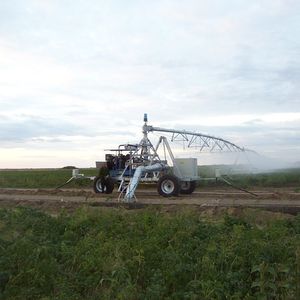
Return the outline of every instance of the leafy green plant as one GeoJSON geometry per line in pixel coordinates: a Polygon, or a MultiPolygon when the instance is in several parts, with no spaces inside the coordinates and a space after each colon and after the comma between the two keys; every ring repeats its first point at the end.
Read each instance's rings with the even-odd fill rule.
{"type": "Polygon", "coordinates": [[[300,249],[300,216],[287,220],[270,221],[263,228],[248,223],[243,219],[226,215],[217,222],[202,221],[196,211],[185,211],[166,214],[159,210],[127,211],[123,209],[97,210],[83,208],[69,215],[64,212],[55,217],[27,208],[18,208],[10,210],[0,209],[0,299],[59,299],[259,299],[299,299],[300,249]]]}
{"type": "Polygon", "coordinates": [[[289,269],[282,265],[272,265],[263,261],[261,264],[257,265],[252,268],[251,273],[254,277],[251,286],[251,288],[255,290],[255,294],[257,297],[267,299],[272,298],[276,298],[276,295],[280,294],[286,296],[287,298],[290,287],[290,284],[288,283],[289,269]]]}

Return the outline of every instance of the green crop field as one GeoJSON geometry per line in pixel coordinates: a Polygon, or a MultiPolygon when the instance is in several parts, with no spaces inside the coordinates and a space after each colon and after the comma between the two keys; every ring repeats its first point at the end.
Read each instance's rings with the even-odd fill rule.
{"type": "Polygon", "coordinates": [[[123,209],[95,210],[83,208],[72,214],[61,213],[56,217],[28,208],[17,208],[10,210],[0,209],[0,299],[54,299],[58,300],[95,299],[300,299],[300,216],[269,220],[262,218],[260,225],[256,224],[259,211],[240,217],[234,217],[226,214],[214,220],[204,219],[195,211],[186,211],[167,213],[157,209],[149,209],[140,211],[127,211],[123,209]]]}
{"type": "MultiPolygon", "coordinates": [[[[257,173],[246,173],[236,174],[232,173],[231,167],[225,166],[200,166],[199,169],[199,173],[203,178],[210,177],[214,177],[216,169],[219,169],[224,176],[237,185],[244,188],[259,187],[300,187],[300,169],[298,168],[276,170],[267,172],[257,173]]],[[[213,182],[203,181],[199,184],[203,186],[216,184],[213,182]]]]}
{"type": "MultiPolygon", "coordinates": [[[[55,188],[61,185],[67,181],[72,175],[72,170],[68,169],[27,169],[21,170],[9,169],[7,170],[0,170],[0,188],[55,188]]],[[[71,183],[66,186],[69,187],[87,187],[92,186],[92,181],[88,179],[82,179],[71,183]]],[[[98,170],[95,168],[91,168],[87,169],[82,169],[79,171],[87,176],[95,176],[98,174],[98,170]]]]}
{"type": "MultiPolygon", "coordinates": [[[[10,169],[8,170],[0,170],[0,188],[54,188],[59,186],[68,180],[72,175],[72,170],[68,169],[34,169],[16,170],[10,169]]],[[[244,188],[259,187],[299,187],[300,190],[300,169],[288,169],[286,170],[281,170],[274,172],[255,174],[240,174],[230,175],[230,181],[239,186],[244,188]]],[[[215,169],[221,166],[201,166],[199,169],[199,173],[202,178],[213,177],[215,176],[215,169]]],[[[73,188],[92,187],[92,181],[87,179],[82,179],[71,183],[65,187],[73,188]]],[[[86,169],[82,169],[79,171],[87,176],[95,176],[98,174],[98,170],[94,168],[90,168],[86,169]]],[[[199,181],[200,186],[216,185],[216,181],[199,181]]],[[[223,172],[226,174],[230,174],[229,170],[223,167],[223,172]]],[[[217,184],[222,186],[222,181],[217,184]]]]}

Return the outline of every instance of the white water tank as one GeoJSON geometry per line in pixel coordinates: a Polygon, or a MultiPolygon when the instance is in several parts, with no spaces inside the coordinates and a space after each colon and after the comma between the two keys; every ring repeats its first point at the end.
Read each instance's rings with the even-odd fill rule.
{"type": "Polygon", "coordinates": [[[180,171],[181,175],[181,177],[179,173],[174,165],[174,175],[180,178],[180,177],[185,178],[195,179],[199,176],[198,175],[197,158],[177,158],[173,160],[175,161],[174,162],[177,166],[180,171]]]}

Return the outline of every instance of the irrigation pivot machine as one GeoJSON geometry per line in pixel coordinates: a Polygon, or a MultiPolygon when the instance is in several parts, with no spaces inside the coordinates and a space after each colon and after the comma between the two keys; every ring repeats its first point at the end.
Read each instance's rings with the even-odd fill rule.
{"type": "MultiPolygon", "coordinates": [[[[156,145],[154,146],[149,139],[148,134],[151,132],[157,132],[168,133],[172,135],[171,141],[176,141],[185,142],[188,148],[194,147],[202,151],[206,150],[213,151],[244,152],[247,150],[235,144],[223,139],[208,135],[182,130],[165,129],[148,125],[147,114],[144,114],[143,137],[139,144],[123,144],[115,149],[109,149],[110,153],[105,155],[105,162],[98,163],[99,171],[99,176],[95,177],[88,177],[94,181],[94,191],[97,193],[112,193],[115,184],[119,185],[118,190],[120,194],[119,199],[126,202],[134,201],[135,197],[135,190],[140,182],[156,183],[159,194],[165,197],[172,196],[177,196],[179,193],[184,194],[191,194],[195,190],[196,182],[201,179],[198,175],[197,162],[197,158],[175,158],[167,138],[164,136],[160,136],[156,145]],[[163,159],[158,155],[159,149],[164,155],[163,159]],[[171,161],[169,165],[166,159],[167,155],[171,161]]],[[[84,177],[84,175],[78,173],[76,168],[71,179],[75,179],[84,177]]]]}

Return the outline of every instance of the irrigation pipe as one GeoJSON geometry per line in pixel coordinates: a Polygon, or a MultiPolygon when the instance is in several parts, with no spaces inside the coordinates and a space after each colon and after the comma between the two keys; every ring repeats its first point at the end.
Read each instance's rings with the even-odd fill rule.
{"type": "Polygon", "coordinates": [[[254,193],[240,187],[234,185],[230,182],[224,178],[222,177],[217,178],[220,179],[230,186],[234,188],[250,194],[256,197],[258,197],[258,195],[254,193]]]}
{"type": "Polygon", "coordinates": [[[58,189],[66,185],[75,179],[75,177],[72,177],[63,184],[55,188],[58,189]]]}

